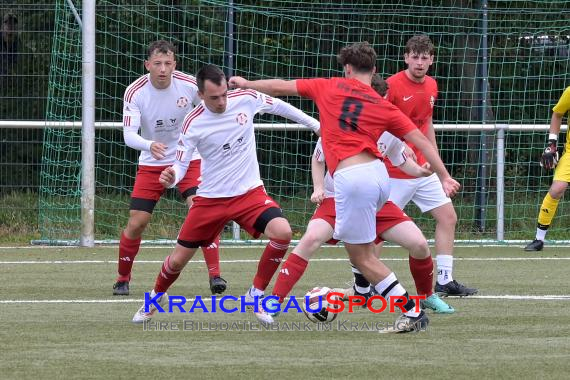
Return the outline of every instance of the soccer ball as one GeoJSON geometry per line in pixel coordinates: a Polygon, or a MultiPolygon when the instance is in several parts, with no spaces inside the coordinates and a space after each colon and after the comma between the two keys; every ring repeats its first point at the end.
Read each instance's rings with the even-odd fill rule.
{"type": "MultiPolygon", "coordinates": [[[[338,309],[339,305],[329,304],[327,300],[327,296],[331,289],[327,287],[315,287],[307,292],[303,301],[302,306],[305,316],[311,321],[315,323],[324,322],[333,322],[337,317],[339,313],[328,312],[327,307],[338,309]],[[320,311],[315,311],[318,307],[320,296],[322,298],[320,311]],[[307,310],[307,306],[311,311],[307,310]],[[308,296],[308,302],[306,300],[308,296]]],[[[341,300],[341,297],[335,296],[335,299],[341,300]]]]}

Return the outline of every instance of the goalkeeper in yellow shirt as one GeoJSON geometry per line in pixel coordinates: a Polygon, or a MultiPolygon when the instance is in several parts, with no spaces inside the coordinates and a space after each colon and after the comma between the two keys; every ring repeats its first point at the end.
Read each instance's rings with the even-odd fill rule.
{"type": "Polygon", "coordinates": [[[551,186],[542,203],[538,217],[537,229],[535,240],[530,243],[525,247],[525,251],[542,251],[544,244],[544,240],[548,229],[555,215],[559,202],[567,188],[570,181],[570,155],[566,153],[570,150],[570,139],[567,137],[564,152],[558,161],[557,141],[561,126],[563,116],[570,110],[570,87],[567,87],[560,98],[558,102],[554,107],[550,124],[548,141],[547,146],[542,155],[540,161],[540,165],[546,169],[550,170],[555,168],[553,181],[551,186]]]}

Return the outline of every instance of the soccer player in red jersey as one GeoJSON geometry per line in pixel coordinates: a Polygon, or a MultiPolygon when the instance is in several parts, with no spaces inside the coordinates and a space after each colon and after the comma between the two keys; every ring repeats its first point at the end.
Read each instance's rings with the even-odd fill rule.
{"type": "MultiPolygon", "coordinates": [[[[257,113],[268,113],[285,117],[304,125],[318,133],[320,127],[319,122],[289,104],[253,90],[237,90],[229,91],[224,73],[216,65],[206,65],[197,74],[197,83],[202,103],[186,116],[179,139],[174,165],[165,169],[160,175],[160,181],[164,187],[174,187],[185,175],[193,153],[196,148],[202,157],[202,179],[192,206],[179,233],[176,246],[170,256],[166,257],[151,294],[152,298],[163,292],[157,301],[163,305],[169,300],[166,291],[178,277],[199,246],[207,245],[214,241],[229,220],[234,220],[256,239],[264,233],[270,240],[259,261],[258,268],[251,287],[243,299],[250,305],[257,301],[259,307],[253,307],[254,314],[261,322],[270,323],[274,320],[261,306],[264,291],[281,262],[288,248],[292,234],[288,221],[283,216],[279,205],[266,193],[260,176],[254,132],[253,119],[257,113]]],[[[133,322],[140,323],[150,319],[157,308],[152,304],[146,313],[144,304],[133,317],[133,322]]]]}
{"type": "MultiPolygon", "coordinates": [[[[479,290],[467,287],[452,278],[454,240],[457,217],[451,200],[443,190],[439,179],[435,174],[424,178],[416,178],[408,175],[393,165],[388,158],[385,162],[390,178],[391,189],[398,189],[391,192],[389,199],[403,209],[411,200],[423,213],[429,212],[436,221],[435,236],[435,242],[437,269],[437,280],[435,284],[435,292],[445,296],[466,296],[476,294],[479,290]]],[[[433,107],[438,95],[437,82],[426,73],[434,60],[434,46],[427,35],[416,35],[409,39],[406,45],[404,57],[407,68],[386,79],[389,87],[386,98],[412,120],[421,133],[427,137],[437,151],[437,145],[433,123],[433,107]]],[[[408,143],[415,155],[419,166],[427,161],[421,151],[414,144],[408,143]]]]}
{"type": "MultiPolygon", "coordinates": [[[[311,162],[312,174],[314,190],[310,200],[318,205],[311,219],[303,236],[288,257],[278,275],[272,294],[279,297],[281,303],[304,273],[312,256],[324,243],[337,244],[337,240],[332,239],[335,223],[334,183],[329,171],[325,173],[325,158],[320,139],[316,145],[311,162]]],[[[420,230],[410,218],[396,205],[389,201],[376,213],[376,226],[377,240],[387,240],[395,243],[408,250],[410,269],[419,295],[426,295],[424,305],[429,302],[429,306],[436,307],[443,313],[451,313],[455,311],[433,292],[433,262],[427,241],[420,230]]],[[[386,131],[381,137],[378,143],[378,147],[384,157],[391,157],[393,162],[413,177],[432,175],[430,171],[417,165],[412,159],[406,159],[404,152],[404,143],[386,131]]],[[[351,295],[361,295],[367,298],[373,296],[368,282],[366,292],[356,284],[349,291],[342,289],[334,289],[345,294],[345,298],[351,295]]]]}
{"type": "MultiPolygon", "coordinates": [[[[150,222],[154,208],[165,191],[158,179],[161,172],[174,162],[177,143],[184,117],[200,100],[194,77],[176,70],[175,47],[167,41],[159,40],[150,44],[145,64],[148,74],[142,76],[127,87],[124,96],[123,119],[123,132],[126,145],[140,151],[138,169],[131,197],[128,223],[120,236],[118,266],[118,276],[113,287],[113,295],[129,295],[129,285],[133,265],[140,248],[142,234],[150,222]]],[[[211,293],[224,293],[227,282],[220,277],[219,254],[219,238],[211,244],[202,247],[209,275],[211,293]]],[[[198,153],[192,157],[189,170],[183,180],[178,183],[178,190],[190,207],[199,182],[201,161],[198,153]]]]}
{"type": "MultiPolygon", "coordinates": [[[[368,42],[352,44],[341,49],[337,59],[344,69],[345,77],[290,80],[275,79],[250,81],[240,77],[230,78],[230,86],[241,88],[250,88],[273,95],[299,95],[314,100],[319,110],[323,145],[327,166],[334,179],[336,220],[333,238],[344,241],[351,262],[374,286],[376,291],[383,297],[408,295],[396,278],[395,274],[374,255],[374,242],[376,235],[376,213],[387,200],[390,193],[387,172],[377,147],[377,142],[383,132],[387,131],[416,145],[424,154],[431,167],[439,176],[447,196],[453,196],[461,186],[448,173],[437,152],[427,139],[403,113],[373,90],[370,85],[375,71],[376,53],[368,42]]],[[[424,311],[416,312],[414,300],[410,299],[404,307],[406,311],[397,321],[403,332],[420,330],[429,323],[424,311]]]]}

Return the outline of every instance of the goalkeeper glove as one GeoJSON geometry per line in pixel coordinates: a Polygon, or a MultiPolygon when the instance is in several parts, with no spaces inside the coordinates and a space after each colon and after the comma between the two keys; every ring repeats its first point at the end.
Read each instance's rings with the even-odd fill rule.
{"type": "Polygon", "coordinates": [[[540,159],[540,166],[548,170],[555,168],[557,164],[559,159],[559,155],[557,149],[557,140],[553,139],[549,139],[547,146],[544,151],[540,159]]]}

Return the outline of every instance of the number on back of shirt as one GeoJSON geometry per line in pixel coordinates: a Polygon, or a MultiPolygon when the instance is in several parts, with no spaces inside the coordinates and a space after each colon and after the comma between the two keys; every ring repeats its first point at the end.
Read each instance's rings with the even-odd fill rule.
{"type": "Polygon", "coordinates": [[[341,111],[340,119],[339,123],[342,130],[349,131],[356,131],[358,127],[358,117],[359,117],[363,107],[363,103],[359,100],[354,98],[348,97],[343,103],[341,111]]]}

